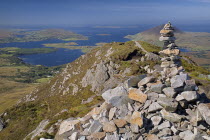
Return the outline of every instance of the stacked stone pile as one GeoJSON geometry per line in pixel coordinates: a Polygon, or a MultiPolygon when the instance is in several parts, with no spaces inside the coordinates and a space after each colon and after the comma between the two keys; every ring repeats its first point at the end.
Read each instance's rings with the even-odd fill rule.
{"type": "Polygon", "coordinates": [[[164,70],[160,71],[155,71],[144,76],[138,76],[138,78],[133,78],[128,80],[124,83],[113,89],[108,90],[102,94],[102,96],[106,102],[95,108],[82,118],[70,118],[62,122],[55,139],[86,140],[103,140],[101,139],[110,140],[210,140],[210,105],[209,100],[198,94],[198,88],[194,80],[189,77],[179,62],[178,50],[174,42],[176,38],[173,38],[173,28],[169,22],[161,31],[162,39],[168,47],[159,53],[163,56],[161,60],[162,62],[161,66],[164,70]],[[137,80],[140,77],[142,79],[137,80]]]}

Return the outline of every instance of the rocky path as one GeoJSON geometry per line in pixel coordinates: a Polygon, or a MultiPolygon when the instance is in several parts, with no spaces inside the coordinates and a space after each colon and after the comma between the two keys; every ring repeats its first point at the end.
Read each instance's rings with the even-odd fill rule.
{"type": "Polygon", "coordinates": [[[147,53],[149,52],[145,50],[141,45],[142,44],[139,44],[136,40],[135,42],[137,47],[139,47],[143,52],[147,53]]]}

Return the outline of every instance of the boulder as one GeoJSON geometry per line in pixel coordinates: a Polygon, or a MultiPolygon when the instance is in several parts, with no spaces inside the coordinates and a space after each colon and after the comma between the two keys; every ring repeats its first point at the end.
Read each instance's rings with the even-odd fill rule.
{"type": "Polygon", "coordinates": [[[118,108],[114,107],[110,109],[109,114],[109,120],[113,120],[111,119],[113,118],[115,113],[117,109],[118,108]]]}
{"type": "Polygon", "coordinates": [[[206,123],[210,125],[210,103],[205,103],[207,104],[204,103],[200,103],[202,104],[199,104],[197,108],[198,108],[198,110],[206,122],[206,123]]]}
{"type": "Polygon", "coordinates": [[[168,98],[160,97],[162,98],[158,98],[157,103],[161,105],[165,110],[171,112],[175,112],[176,111],[178,106],[178,102],[176,101],[172,98],[168,98]]]}
{"type": "Polygon", "coordinates": [[[150,82],[151,82],[155,80],[155,78],[151,76],[143,78],[138,84],[138,87],[145,85],[150,82]]]}
{"type": "Polygon", "coordinates": [[[147,93],[147,96],[149,100],[157,100],[159,96],[159,94],[155,92],[151,92],[147,93]]]}
{"type": "Polygon", "coordinates": [[[141,75],[137,76],[133,76],[129,78],[126,82],[127,88],[133,87],[137,87],[138,86],[138,82],[147,76],[145,75],[141,75]]]}
{"type": "Polygon", "coordinates": [[[196,86],[197,87],[194,79],[190,79],[192,80],[186,80],[185,82],[186,84],[184,88],[184,91],[192,91],[196,90],[196,86]]]}
{"type": "Polygon", "coordinates": [[[133,112],[133,113],[131,117],[130,123],[132,124],[136,124],[141,128],[143,125],[143,118],[141,117],[141,113],[137,111],[133,112]]]}
{"type": "Polygon", "coordinates": [[[153,125],[155,126],[159,125],[162,120],[162,117],[158,116],[153,116],[151,119],[153,125]]]}
{"type": "Polygon", "coordinates": [[[116,131],[117,128],[116,127],[113,121],[108,122],[104,123],[103,128],[104,131],[107,132],[112,132],[116,131]]]}
{"type": "Polygon", "coordinates": [[[99,132],[102,130],[102,125],[98,120],[94,120],[88,130],[90,133],[99,132]]]}
{"type": "Polygon", "coordinates": [[[174,98],[175,97],[177,93],[174,89],[175,88],[169,87],[165,88],[164,87],[163,91],[166,95],[168,97],[174,98]]]}
{"type": "Polygon", "coordinates": [[[170,67],[173,63],[174,65],[174,62],[172,61],[165,61],[161,63],[161,67],[164,68],[170,67]]]}
{"type": "Polygon", "coordinates": [[[199,96],[198,95],[196,91],[185,91],[181,93],[181,96],[183,96],[185,100],[186,99],[188,101],[196,101],[194,100],[198,99],[199,96]]]}
{"type": "Polygon", "coordinates": [[[177,76],[172,77],[170,81],[171,81],[171,87],[176,88],[184,86],[185,83],[188,79],[189,81],[189,76],[186,74],[181,73],[180,75],[175,75],[177,76]]]}
{"type": "Polygon", "coordinates": [[[179,55],[180,52],[179,49],[166,49],[159,52],[167,55],[179,55]]]}
{"type": "Polygon", "coordinates": [[[136,124],[131,124],[130,128],[133,133],[139,133],[139,126],[136,124]]]}
{"type": "Polygon", "coordinates": [[[69,140],[78,140],[78,132],[74,132],[69,138],[69,140]]]}
{"type": "Polygon", "coordinates": [[[182,118],[183,117],[175,113],[172,113],[168,112],[164,109],[163,108],[160,112],[163,118],[171,122],[176,123],[180,122],[182,118]]]}
{"type": "Polygon", "coordinates": [[[157,55],[153,53],[150,53],[150,52],[145,55],[146,56],[146,60],[157,61],[161,60],[159,59],[161,58],[157,55]]]}
{"type": "Polygon", "coordinates": [[[160,106],[157,102],[152,103],[149,107],[148,112],[155,112],[160,110],[164,107],[160,106]]]}
{"type": "Polygon", "coordinates": [[[177,39],[174,37],[165,37],[162,36],[158,39],[161,41],[175,41],[177,39]]]}
{"type": "Polygon", "coordinates": [[[158,129],[161,130],[162,129],[171,127],[171,123],[168,121],[163,122],[162,124],[158,125],[158,129]]]}
{"type": "Polygon", "coordinates": [[[163,88],[167,87],[164,85],[166,84],[161,84],[163,83],[159,84],[153,85],[150,87],[150,90],[151,92],[162,93],[163,88]]]}
{"type": "Polygon", "coordinates": [[[128,95],[130,99],[137,101],[141,102],[139,103],[144,103],[147,99],[147,95],[142,92],[141,90],[134,88],[130,88],[129,91],[129,95],[128,95]]]}
{"type": "Polygon", "coordinates": [[[147,136],[147,140],[159,140],[158,136],[157,136],[153,134],[148,134],[147,136]]]}
{"type": "Polygon", "coordinates": [[[123,119],[115,119],[114,122],[117,126],[118,127],[123,127],[128,123],[123,119]]]}
{"type": "Polygon", "coordinates": [[[119,107],[123,105],[123,104],[127,104],[128,102],[132,103],[133,102],[130,98],[129,100],[126,89],[124,87],[120,86],[121,87],[116,87],[116,88],[105,91],[102,95],[103,99],[108,103],[112,104],[114,106],[119,107]]]}
{"type": "Polygon", "coordinates": [[[100,140],[104,138],[105,138],[106,134],[105,132],[96,132],[91,134],[91,138],[97,140],[95,139],[100,140]]]}

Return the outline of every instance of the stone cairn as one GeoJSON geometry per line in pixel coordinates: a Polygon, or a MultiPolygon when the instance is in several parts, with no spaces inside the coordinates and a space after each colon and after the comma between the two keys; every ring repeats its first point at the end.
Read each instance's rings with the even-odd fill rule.
{"type": "Polygon", "coordinates": [[[132,77],[114,89],[110,89],[103,93],[102,96],[105,102],[97,107],[93,108],[88,114],[81,118],[70,118],[62,122],[55,139],[86,140],[146,140],[210,140],[210,102],[200,94],[194,80],[189,77],[180,64],[179,50],[175,44],[175,40],[172,25],[168,22],[160,32],[161,34],[160,40],[164,41],[164,45],[168,47],[160,52],[162,64],[161,63],[162,70],[154,70],[154,72],[143,76],[136,76],[132,77]]]}

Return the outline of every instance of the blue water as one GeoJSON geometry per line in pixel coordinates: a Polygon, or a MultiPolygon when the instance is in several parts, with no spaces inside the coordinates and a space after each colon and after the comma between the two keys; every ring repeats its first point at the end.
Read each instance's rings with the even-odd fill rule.
{"type": "MultiPolygon", "coordinates": [[[[138,28],[101,28],[81,27],[76,27],[74,28],[64,28],[67,30],[73,31],[79,34],[85,35],[90,39],[86,40],[82,40],[72,41],[72,42],[75,42],[79,44],[79,46],[95,46],[96,43],[104,42],[108,43],[111,42],[124,42],[130,40],[123,37],[129,34],[135,34],[139,32],[144,30],[145,28],[140,27],[138,28]],[[106,36],[101,36],[97,34],[111,34],[106,36]]],[[[56,52],[42,54],[22,55],[18,57],[24,60],[24,62],[35,65],[54,66],[65,64],[73,61],[79,57],[83,54],[85,54],[80,50],[72,50],[59,48],[56,52]]],[[[0,47],[9,47],[30,48],[38,48],[45,47],[41,44],[50,43],[57,43],[70,42],[70,41],[65,41],[59,40],[53,39],[55,40],[50,40],[31,42],[17,42],[0,44],[0,47]]]]}
{"type": "MultiPolygon", "coordinates": [[[[156,25],[142,25],[140,26],[133,27],[117,28],[104,28],[82,27],[55,27],[58,28],[62,28],[66,30],[69,30],[86,36],[90,39],[86,40],[71,41],[77,43],[81,46],[95,46],[96,43],[105,42],[107,43],[112,42],[123,42],[128,41],[130,40],[123,37],[127,35],[132,35],[154,27],[156,25]],[[99,34],[109,34],[111,35],[104,36],[96,35],[99,34]]],[[[59,48],[56,52],[41,54],[25,55],[19,56],[20,58],[24,60],[24,62],[35,65],[55,66],[65,64],[73,61],[79,57],[83,54],[85,54],[80,50],[72,50],[59,48]]],[[[57,43],[70,42],[70,41],[54,40],[56,39],[52,40],[49,40],[33,42],[19,42],[0,44],[0,47],[10,47],[31,48],[36,48],[45,47],[41,44],[50,43],[57,43]]],[[[205,26],[197,26],[199,25],[193,26],[180,25],[178,26],[181,30],[185,31],[198,32],[210,32],[210,28],[209,25],[205,26]]],[[[40,27],[34,27],[32,28],[36,30],[39,29],[44,29],[40,27]]],[[[183,49],[182,50],[182,51],[186,52],[189,50],[183,49]]]]}

